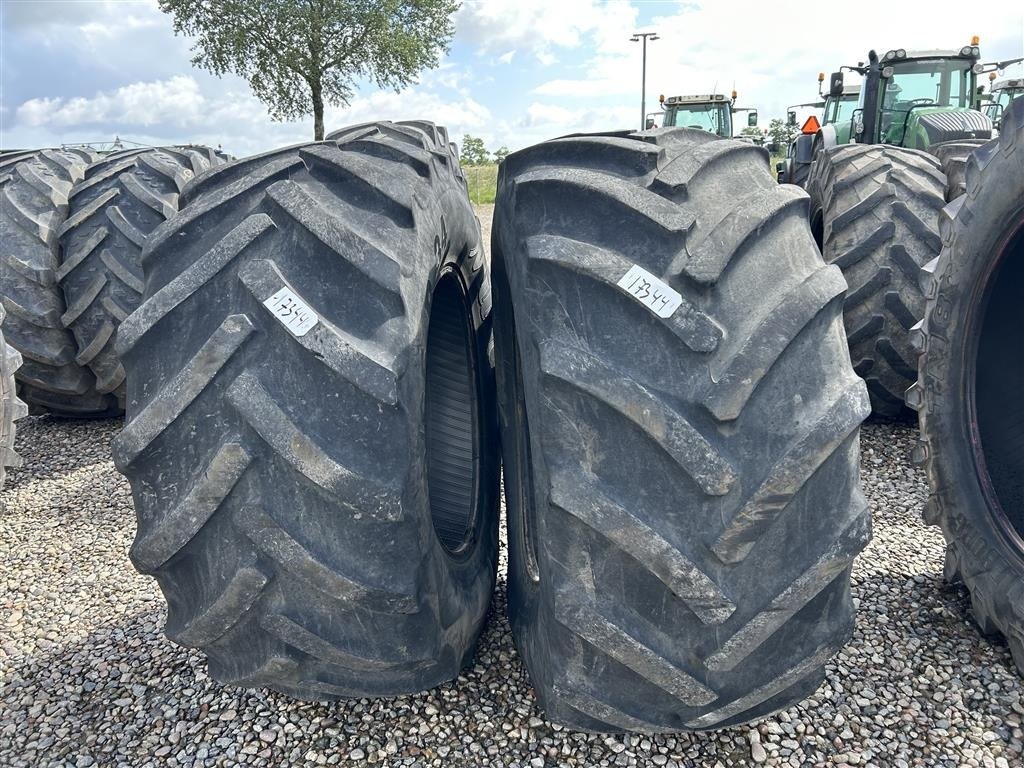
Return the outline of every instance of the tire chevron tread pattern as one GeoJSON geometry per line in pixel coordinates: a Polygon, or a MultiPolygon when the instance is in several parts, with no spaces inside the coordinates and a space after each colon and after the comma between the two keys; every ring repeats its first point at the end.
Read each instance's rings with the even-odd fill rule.
{"type": "Polygon", "coordinates": [[[848,590],[849,565],[870,537],[868,514],[859,489],[856,451],[858,426],[869,410],[866,388],[851,369],[841,328],[843,281],[838,268],[822,265],[806,225],[806,194],[773,183],[762,154],[738,142],[709,140],[697,132],[681,129],[563,138],[513,154],[501,166],[492,250],[495,264],[497,366],[505,436],[524,432],[523,412],[529,417],[528,449],[505,448],[510,547],[510,608],[515,639],[549,719],[588,730],[670,731],[714,727],[757,718],[780,706],[780,693],[805,694],[820,680],[825,660],[848,638],[853,622],[848,590]],[[699,345],[638,303],[616,284],[634,262],[682,293],[681,311],[698,306],[703,328],[715,330],[699,345]],[[813,364],[828,386],[797,384],[807,399],[770,450],[737,450],[736,436],[779,421],[779,381],[805,377],[800,349],[817,348],[813,364]],[[796,521],[807,503],[833,522],[816,535],[796,521]],[[721,197],[730,180],[747,180],[744,195],[721,197]],[[762,279],[778,281],[740,298],[735,294],[762,279]],[[530,550],[535,553],[540,576],[529,576],[530,550]],[[786,252],[788,274],[770,266],[786,252]],[[524,478],[523,456],[534,456],[524,478]],[[604,225],[613,210],[615,228],[604,225]]]}
{"type": "MultiPolygon", "coordinates": [[[[127,373],[128,421],[114,444],[115,463],[133,484],[139,526],[131,557],[138,568],[157,577],[168,599],[167,634],[172,640],[207,652],[212,677],[235,685],[266,686],[309,700],[418,691],[454,678],[470,657],[490,603],[497,562],[497,455],[483,443],[480,460],[491,459],[480,478],[482,517],[464,569],[455,569],[426,522],[417,451],[416,356],[426,332],[425,311],[439,259],[469,274],[481,235],[444,130],[419,122],[361,125],[357,137],[291,147],[215,168],[185,185],[184,208],[150,236],[139,261],[145,285],[142,303],[120,326],[116,347],[127,373]],[[264,303],[285,286],[316,314],[315,326],[299,337],[264,303]]],[[[484,361],[491,319],[478,308],[490,305],[486,280],[469,281],[475,342],[484,361]]],[[[479,421],[496,426],[492,396],[484,391],[479,421]]]]}
{"type": "Polygon", "coordinates": [[[826,262],[840,266],[850,287],[843,313],[854,367],[867,380],[874,413],[891,418],[909,418],[901,395],[914,380],[909,330],[923,314],[924,298],[919,280],[910,272],[910,262],[919,268],[936,257],[941,245],[938,234],[939,213],[944,203],[945,177],[937,159],[926,152],[885,145],[871,146],[846,145],[819,152],[813,163],[807,185],[812,202],[812,217],[819,211],[823,227],[821,249],[826,262]]]}

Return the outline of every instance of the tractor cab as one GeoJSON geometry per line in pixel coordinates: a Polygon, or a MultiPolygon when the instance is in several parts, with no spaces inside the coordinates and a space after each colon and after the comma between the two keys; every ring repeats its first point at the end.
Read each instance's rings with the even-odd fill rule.
{"type": "Polygon", "coordinates": [[[829,94],[825,96],[825,103],[823,111],[823,124],[835,126],[837,144],[845,144],[850,143],[853,131],[853,114],[859,105],[861,87],[859,83],[844,84],[842,92],[836,95],[829,94]]]}
{"type": "MultiPolygon", "coordinates": [[[[863,79],[858,105],[852,115],[852,137],[858,143],[877,144],[881,143],[925,150],[938,143],[968,139],[987,139],[992,137],[993,125],[990,119],[976,110],[977,76],[985,66],[979,63],[980,50],[975,37],[971,44],[956,50],[907,51],[901,48],[888,51],[880,59],[874,51],[869,52],[869,64],[843,68],[861,74],[863,79]]],[[[845,89],[842,69],[832,76],[830,95],[839,96],[845,89]]]]}
{"type": "MultiPolygon", "coordinates": [[[[1018,98],[1024,97],[1024,78],[1010,78],[991,83],[988,103],[982,106],[982,110],[996,125],[1000,124],[1003,115],[1008,109],[1011,102],[1018,98]]],[[[995,76],[995,72],[992,72],[992,80],[995,76]]]]}
{"type": "Polygon", "coordinates": [[[665,97],[659,98],[663,111],[662,127],[685,127],[707,131],[726,138],[731,138],[733,134],[733,125],[732,116],[733,112],[748,111],[748,125],[757,126],[757,110],[735,107],[736,94],[733,90],[731,100],[723,94],[705,94],[665,97]]]}

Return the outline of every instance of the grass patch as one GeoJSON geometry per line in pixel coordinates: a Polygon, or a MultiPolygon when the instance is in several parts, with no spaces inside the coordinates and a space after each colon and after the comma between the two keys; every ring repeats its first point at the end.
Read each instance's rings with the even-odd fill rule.
{"type": "Polygon", "coordinates": [[[478,166],[463,166],[466,177],[471,201],[478,204],[491,204],[495,203],[497,176],[497,164],[478,166]]]}

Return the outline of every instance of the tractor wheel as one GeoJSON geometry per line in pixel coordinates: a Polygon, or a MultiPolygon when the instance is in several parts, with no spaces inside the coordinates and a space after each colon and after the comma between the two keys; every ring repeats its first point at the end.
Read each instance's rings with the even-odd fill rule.
{"type": "Polygon", "coordinates": [[[456,677],[471,655],[487,613],[496,577],[499,469],[492,367],[489,275],[475,218],[450,148],[433,125],[381,122],[334,140],[297,146],[216,168],[186,190],[187,205],[152,236],[144,254],[144,303],[121,325],[117,347],[127,374],[127,425],[115,442],[115,461],[133,487],[139,528],[129,555],[140,572],[155,575],[168,601],[167,635],[176,643],[205,650],[214,679],[243,687],[266,686],[303,699],[393,695],[425,689],[456,677]]]}
{"type": "Polygon", "coordinates": [[[965,170],[968,157],[973,151],[988,142],[983,139],[965,139],[957,141],[943,143],[930,147],[929,151],[938,158],[945,174],[947,182],[945,196],[945,201],[951,201],[965,193],[965,170]]]}
{"type": "Polygon", "coordinates": [[[21,465],[20,457],[14,452],[15,428],[14,421],[28,413],[25,404],[17,398],[14,374],[21,364],[21,356],[15,349],[5,343],[2,327],[5,315],[5,309],[0,304],[0,490],[4,489],[5,469],[9,467],[17,467],[21,465]]]}
{"type": "Polygon", "coordinates": [[[590,731],[670,731],[717,728],[761,718],[809,695],[821,682],[825,662],[847,641],[853,628],[850,565],[869,539],[870,519],[858,476],[858,426],[870,410],[866,389],[851,367],[840,320],[845,282],[838,267],[823,265],[807,226],[807,195],[800,189],[774,183],[761,148],[685,129],[661,129],[637,133],[566,137],[514,153],[501,165],[493,239],[498,373],[509,531],[509,603],[514,639],[550,720],[590,731]]]}
{"type": "Polygon", "coordinates": [[[61,320],[73,333],[77,342],[77,363],[88,366],[95,376],[97,393],[115,396],[123,409],[124,393],[124,371],[115,352],[116,331],[122,321],[139,306],[143,289],[141,252],[151,232],[178,211],[178,195],[188,180],[223,161],[213,150],[201,147],[167,147],[129,150],[113,154],[89,166],[84,177],[70,192],[68,217],[60,230],[62,262],[57,274],[67,307],[61,320]]]}
{"type": "Polygon", "coordinates": [[[65,415],[81,417],[114,415],[119,409],[115,397],[97,392],[95,379],[90,370],[76,360],[78,352],[73,335],[62,324],[61,318],[65,311],[64,299],[56,277],[59,267],[58,231],[67,216],[69,194],[73,185],[81,179],[88,164],[97,159],[94,153],[76,149],[47,149],[38,151],[0,156],[0,297],[8,315],[5,328],[7,340],[23,356],[23,365],[17,373],[21,397],[31,406],[65,415]]]}
{"type": "Polygon", "coordinates": [[[810,163],[798,163],[794,161],[789,166],[792,178],[787,180],[788,183],[798,186],[802,188],[806,188],[811,166],[810,163]]]}
{"type": "Polygon", "coordinates": [[[944,202],[945,178],[935,157],[925,152],[883,145],[844,145],[817,153],[808,182],[812,229],[826,262],[840,267],[850,287],[844,303],[844,318],[854,369],[866,379],[874,413],[884,417],[906,419],[913,417],[902,400],[905,390],[916,380],[915,359],[908,332],[923,315],[924,303],[919,269],[938,254],[941,245],[938,232],[939,215],[944,202]]]}
{"type": "Polygon", "coordinates": [[[1024,303],[1024,100],[1016,101],[1004,119],[1000,136],[975,151],[966,164],[966,193],[946,206],[942,228],[944,249],[927,271],[933,272],[919,341],[922,351],[919,382],[907,392],[907,402],[919,410],[922,437],[915,458],[925,466],[931,494],[924,510],[927,522],[941,526],[947,543],[946,574],[950,580],[962,580],[970,592],[974,617],[985,634],[1004,634],[1018,669],[1024,672],[1024,409],[1020,403],[1024,384],[1024,350],[1020,343],[1020,311],[1024,303]]]}

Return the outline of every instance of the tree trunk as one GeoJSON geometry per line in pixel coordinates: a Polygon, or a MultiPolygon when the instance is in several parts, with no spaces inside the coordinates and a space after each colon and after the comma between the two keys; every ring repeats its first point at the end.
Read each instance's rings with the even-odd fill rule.
{"type": "Polygon", "coordinates": [[[317,79],[310,83],[313,106],[314,120],[314,141],[322,141],[324,138],[324,105],[322,95],[322,86],[320,80],[317,79]]]}

